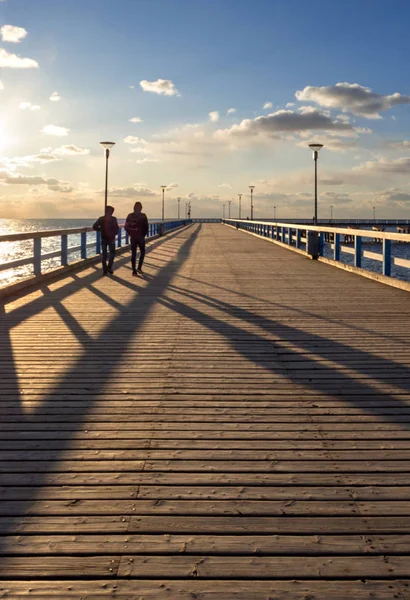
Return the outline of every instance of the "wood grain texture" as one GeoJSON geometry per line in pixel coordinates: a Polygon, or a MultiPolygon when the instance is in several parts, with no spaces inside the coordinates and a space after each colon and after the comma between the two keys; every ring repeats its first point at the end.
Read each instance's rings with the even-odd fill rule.
{"type": "Polygon", "coordinates": [[[128,254],[118,257],[114,276],[103,278],[95,265],[0,305],[0,597],[77,598],[136,597],[153,598],[212,600],[337,600],[410,598],[410,351],[408,343],[410,309],[409,294],[311,260],[219,224],[191,225],[153,242],[147,255],[144,278],[132,278],[128,254]]]}

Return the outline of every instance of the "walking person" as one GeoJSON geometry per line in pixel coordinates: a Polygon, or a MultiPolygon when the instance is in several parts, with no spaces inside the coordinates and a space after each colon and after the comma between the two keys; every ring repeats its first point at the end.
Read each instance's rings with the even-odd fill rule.
{"type": "Polygon", "coordinates": [[[107,273],[113,274],[113,266],[115,254],[115,239],[119,229],[117,219],[113,217],[114,207],[110,206],[106,206],[105,211],[105,215],[100,217],[93,225],[93,230],[101,232],[101,242],[103,275],[107,275],[107,273]],[[109,252],[108,265],[107,262],[108,250],[109,252]]]}
{"type": "Polygon", "coordinates": [[[146,214],[142,212],[142,206],[141,202],[136,202],[134,206],[134,211],[127,216],[125,225],[125,229],[131,237],[131,253],[132,275],[135,276],[142,273],[142,268],[145,255],[145,236],[148,234],[149,228],[148,220],[146,214]],[[137,246],[140,251],[138,266],[138,270],[136,267],[137,246]]]}

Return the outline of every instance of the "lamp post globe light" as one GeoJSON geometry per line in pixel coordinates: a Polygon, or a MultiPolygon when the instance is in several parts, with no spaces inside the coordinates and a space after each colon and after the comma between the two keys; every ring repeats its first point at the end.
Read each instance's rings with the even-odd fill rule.
{"type": "Polygon", "coordinates": [[[111,149],[115,144],[115,142],[110,142],[106,141],[104,142],[100,142],[100,144],[103,148],[105,151],[106,164],[105,185],[105,196],[104,213],[107,206],[108,202],[108,160],[110,155],[110,151],[111,149]]]}
{"type": "Polygon", "coordinates": [[[165,202],[165,191],[167,187],[167,185],[161,185],[162,193],[162,221],[164,221],[164,217],[165,211],[164,212],[165,202]]]}
{"type": "Polygon", "coordinates": [[[254,185],[250,185],[249,187],[251,196],[251,220],[253,220],[253,192],[255,187],[254,185]]]}
{"type": "Polygon", "coordinates": [[[314,143],[310,143],[312,144],[309,144],[309,148],[313,151],[313,158],[315,166],[315,194],[314,217],[314,225],[317,225],[317,190],[317,167],[318,155],[319,151],[323,148],[323,144],[314,143]]]}
{"type": "Polygon", "coordinates": [[[239,207],[238,218],[241,219],[241,203],[242,195],[244,194],[238,194],[239,202],[239,207]]]}

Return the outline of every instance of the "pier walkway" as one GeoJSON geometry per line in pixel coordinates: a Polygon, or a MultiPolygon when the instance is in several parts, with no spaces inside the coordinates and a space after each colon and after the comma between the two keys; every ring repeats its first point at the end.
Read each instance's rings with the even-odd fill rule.
{"type": "Polygon", "coordinates": [[[104,278],[95,265],[4,303],[0,308],[0,598],[107,598],[193,600],[349,600],[410,598],[410,294],[309,259],[222,224],[193,224],[152,242],[146,260],[145,279],[131,277],[128,253],[118,259],[114,276],[104,278]]]}

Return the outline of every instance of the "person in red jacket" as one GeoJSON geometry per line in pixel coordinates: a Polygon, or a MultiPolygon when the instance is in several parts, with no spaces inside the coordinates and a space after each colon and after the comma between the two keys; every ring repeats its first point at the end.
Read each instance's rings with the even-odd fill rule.
{"type": "Polygon", "coordinates": [[[135,276],[142,273],[142,267],[145,255],[145,237],[148,233],[149,227],[147,216],[142,211],[142,206],[141,202],[136,202],[134,206],[134,211],[127,216],[125,225],[125,229],[131,237],[131,253],[132,274],[135,276]],[[136,263],[137,247],[139,248],[140,252],[138,267],[136,270],[136,263]]]}
{"type": "Polygon", "coordinates": [[[113,268],[112,270],[115,254],[115,239],[119,229],[117,219],[113,217],[114,209],[112,206],[106,206],[105,211],[105,215],[100,217],[93,225],[93,229],[101,233],[101,241],[103,274],[107,276],[107,273],[113,274],[113,268]],[[109,250],[109,255],[108,266],[107,261],[108,248],[109,250]]]}

